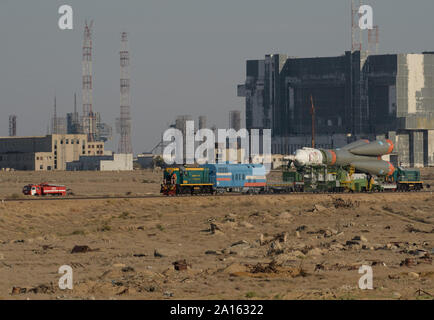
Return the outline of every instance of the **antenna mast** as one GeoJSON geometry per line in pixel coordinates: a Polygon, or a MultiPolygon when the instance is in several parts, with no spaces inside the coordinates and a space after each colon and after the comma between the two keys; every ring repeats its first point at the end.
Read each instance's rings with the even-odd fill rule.
{"type": "Polygon", "coordinates": [[[87,135],[87,138],[89,142],[95,141],[95,125],[96,123],[92,105],[92,38],[92,34],[93,20],[88,24],[86,20],[85,24],[83,46],[82,69],[82,84],[83,106],[83,116],[82,120],[83,124],[83,133],[87,135]]]}
{"type": "Polygon", "coordinates": [[[131,129],[130,100],[130,76],[129,72],[130,62],[130,57],[128,43],[128,35],[126,32],[122,32],[121,37],[120,66],[121,73],[120,80],[120,117],[118,120],[118,132],[120,135],[120,139],[118,147],[118,153],[125,154],[132,154],[131,129]]]}

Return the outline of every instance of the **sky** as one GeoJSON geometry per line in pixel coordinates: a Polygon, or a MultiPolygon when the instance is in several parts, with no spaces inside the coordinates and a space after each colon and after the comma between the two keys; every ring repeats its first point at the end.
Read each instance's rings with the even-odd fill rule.
{"type": "MultiPolygon", "coordinates": [[[[57,97],[58,114],[63,115],[73,110],[74,92],[77,92],[79,110],[81,110],[81,64],[84,21],[94,19],[93,40],[93,108],[102,114],[103,120],[113,126],[119,114],[120,95],[119,90],[120,68],[119,64],[120,36],[121,31],[128,31],[131,56],[131,107],[133,131],[132,136],[134,153],[150,151],[159,142],[162,131],[179,115],[190,114],[196,119],[200,115],[207,115],[209,126],[228,127],[230,109],[244,111],[245,101],[237,96],[237,85],[245,82],[245,61],[251,59],[262,59],[266,54],[279,53],[302,57],[329,56],[340,55],[351,48],[350,0],[266,0],[10,0],[0,0],[0,136],[8,136],[8,115],[17,114],[18,136],[46,135],[50,115],[53,111],[54,96],[57,97]],[[60,30],[58,8],[65,3],[73,8],[74,30],[60,30]]],[[[423,51],[434,51],[434,0],[370,0],[363,3],[373,6],[374,21],[380,28],[380,53],[419,53],[423,51]]],[[[114,134],[114,139],[106,146],[116,151],[118,135],[114,134]]]]}

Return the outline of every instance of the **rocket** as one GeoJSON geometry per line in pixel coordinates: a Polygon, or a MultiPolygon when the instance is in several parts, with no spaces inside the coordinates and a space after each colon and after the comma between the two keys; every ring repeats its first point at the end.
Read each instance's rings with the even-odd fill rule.
{"type": "Polygon", "coordinates": [[[294,155],[289,157],[298,167],[314,165],[347,166],[351,166],[360,171],[378,176],[389,176],[393,174],[395,170],[394,166],[390,162],[382,160],[382,155],[387,155],[393,152],[394,146],[391,140],[380,140],[372,141],[366,140],[359,140],[340,148],[330,150],[328,149],[321,149],[305,148],[297,150],[294,155]]]}

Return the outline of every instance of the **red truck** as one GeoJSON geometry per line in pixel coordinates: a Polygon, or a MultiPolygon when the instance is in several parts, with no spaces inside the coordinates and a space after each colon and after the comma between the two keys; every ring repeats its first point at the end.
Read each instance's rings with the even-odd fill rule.
{"type": "Polygon", "coordinates": [[[67,192],[66,186],[58,185],[52,185],[45,183],[41,183],[43,184],[32,184],[26,185],[23,189],[24,196],[25,195],[40,196],[51,195],[62,196],[66,196],[67,192]]]}

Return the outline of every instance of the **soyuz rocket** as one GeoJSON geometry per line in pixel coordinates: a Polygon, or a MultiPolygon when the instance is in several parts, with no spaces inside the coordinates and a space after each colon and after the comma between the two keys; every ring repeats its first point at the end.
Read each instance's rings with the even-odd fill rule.
{"type": "Polygon", "coordinates": [[[343,166],[351,166],[360,171],[378,176],[389,176],[394,173],[395,168],[390,162],[382,160],[381,156],[391,154],[395,145],[389,140],[378,140],[370,142],[369,140],[359,140],[340,148],[331,150],[323,149],[304,148],[296,151],[294,155],[289,158],[294,161],[294,164],[298,167],[316,165],[343,166]]]}

